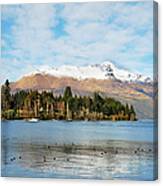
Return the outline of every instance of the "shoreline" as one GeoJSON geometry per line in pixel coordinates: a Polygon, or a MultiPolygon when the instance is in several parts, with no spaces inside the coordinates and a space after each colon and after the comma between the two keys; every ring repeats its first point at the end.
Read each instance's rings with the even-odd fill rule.
{"type": "MultiPolygon", "coordinates": [[[[38,119],[38,123],[40,121],[64,121],[68,122],[79,121],[83,121],[90,122],[88,121],[92,122],[95,121],[93,122],[100,121],[109,121],[113,122],[124,121],[128,121],[133,122],[141,120],[141,119],[131,120],[113,120],[109,119],[111,120],[106,119],[100,120],[87,120],[83,119],[85,120],[80,119],[82,120],[76,119],[69,120],[61,119],[53,119],[55,118],[51,119],[42,119],[36,118],[34,119],[38,119]]],[[[14,121],[18,120],[19,121],[20,120],[30,122],[29,120],[34,118],[21,118],[7,119],[1,118],[1,121],[5,122],[6,121],[14,121]]],[[[146,118],[148,119],[142,119],[143,120],[154,120],[150,118],[146,118]]]]}

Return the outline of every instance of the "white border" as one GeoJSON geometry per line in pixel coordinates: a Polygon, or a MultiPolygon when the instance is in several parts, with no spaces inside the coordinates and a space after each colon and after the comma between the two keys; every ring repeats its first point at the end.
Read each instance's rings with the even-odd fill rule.
{"type": "MultiPolygon", "coordinates": [[[[41,178],[43,179],[33,178],[0,178],[0,185],[11,186],[36,186],[36,184],[40,186],[46,185],[51,186],[51,185],[64,186],[85,186],[90,185],[97,186],[101,185],[105,186],[112,185],[122,186],[124,185],[128,186],[133,185],[144,185],[142,186],[151,185],[163,185],[163,172],[162,165],[163,149],[161,149],[161,144],[163,140],[162,138],[163,138],[161,134],[163,131],[163,115],[161,112],[163,108],[163,85],[161,82],[163,78],[163,62],[162,64],[163,46],[162,48],[163,39],[161,34],[162,32],[163,8],[163,0],[156,0],[159,4],[159,57],[159,108],[159,180],[155,181],[148,182],[146,181],[124,181],[110,180],[106,181],[92,180],[67,180],[49,179],[41,178]]],[[[0,0],[0,4],[6,4],[27,3],[42,3],[53,2],[57,3],[62,2],[87,2],[102,1],[100,0],[49,0],[0,0]]],[[[127,0],[117,0],[120,1],[127,1],[127,0]]],[[[113,1],[118,1],[116,0],[110,0],[113,1]]],[[[134,0],[137,1],[142,1],[140,0],[134,0]]],[[[128,1],[132,1],[133,0],[129,0],[128,1]]]]}

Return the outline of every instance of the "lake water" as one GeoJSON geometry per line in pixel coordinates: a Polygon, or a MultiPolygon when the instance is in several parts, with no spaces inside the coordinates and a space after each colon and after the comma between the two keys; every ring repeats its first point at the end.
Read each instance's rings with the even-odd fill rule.
{"type": "Polygon", "coordinates": [[[142,180],[151,180],[155,179],[155,158],[154,154],[155,150],[155,138],[154,131],[156,128],[152,120],[145,120],[132,122],[128,121],[120,121],[116,122],[106,121],[75,121],[71,122],[61,121],[40,121],[37,123],[31,123],[21,120],[15,120],[11,121],[6,121],[1,123],[2,143],[2,176],[42,177],[65,178],[104,179],[119,179],[142,180]]]}

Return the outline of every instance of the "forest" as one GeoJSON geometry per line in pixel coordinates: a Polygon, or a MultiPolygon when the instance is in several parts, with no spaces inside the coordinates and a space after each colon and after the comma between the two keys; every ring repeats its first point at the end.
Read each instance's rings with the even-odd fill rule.
{"type": "Polygon", "coordinates": [[[119,101],[118,101],[113,98],[102,96],[99,92],[94,92],[91,96],[87,96],[73,95],[72,91],[70,86],[65,87],[63,95],[55,96],[53,92],[45,91],[40,92],[36,90],[32,90],[24,91],[26,90],[21,90],[15,93],[11,93],[10,84],[7,79],[5,83],[1,88],[1,118],[4,120],[37,118],[41,120],[46,120],[50,119],[63,120],[113,120],[113,121],[120,120],[133,120],[131,121],[137,120],[135,111],[133,105],[123,104],[119,101]]]}

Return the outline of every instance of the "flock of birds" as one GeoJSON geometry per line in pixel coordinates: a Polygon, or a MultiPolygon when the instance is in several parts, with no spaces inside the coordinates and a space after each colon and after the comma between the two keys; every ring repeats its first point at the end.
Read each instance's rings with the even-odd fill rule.
{"type": "MultiPolygon", "coordinates": [[[[147,152],[152,152],[152,149],[150,148],[147,150],[146,150],[142,148],[138,147],[135,151],[134,149],[134,154],[137,154],[141,152],[141,153],[145,152],[149,151],[147,152]]],[[[10,158],[11,163],[12,162],[18,160],[22,160],[23,159],[22,156],[14,157],[16,156],[10,158]]],[[[44,154],[44,156],[42,156],[42,160],[44,163],[47,162],[47,158],[44,154]]],[[[99,154],[102,156],[108,153],[107,151],[103,151],[99,154]]],[[[115,148],[114,153],[115,154],[119,154],[119,152],[117,148],[115,148]]],[[[55,158],[54,156],[53,159],[54,161],[58,159],[56,157],[55,158]]],[[[70,161],[70,160],[67,156],[66,161],[70,161]]],[[[50,151],[50,146],[48,146],[47,147],[50,151]]],[[[96,151],[96,148],[93,149],[96,151]]]]}

